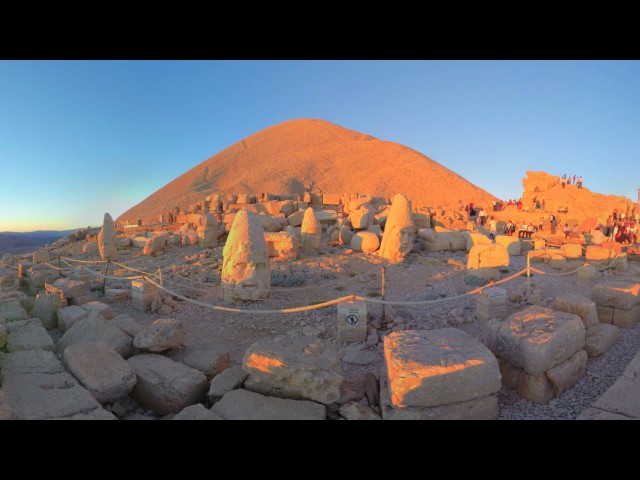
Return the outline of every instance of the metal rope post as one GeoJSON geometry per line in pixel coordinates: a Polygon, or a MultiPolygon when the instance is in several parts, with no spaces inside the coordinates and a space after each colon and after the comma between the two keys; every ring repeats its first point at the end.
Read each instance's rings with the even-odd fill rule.
{"type": "Polygon", "coordinates": [[[108,260],[107,259],[105,270],[105,277],[103,281],[102,292],[104,296],[106,288],[106,283],[108,272],[109,265],[110,261],[108,260]]]}
{"type": "MultiPolygon", "coordinates": [[[[385,273],[386,269],[383,265],[381,268],[381,299],[385,301],[385,273]]],[[[386,312],[385,305],[383,302],[382,306],[381,323],[383,327],[386,324],[386,320],[385,316],[386,312]]]]}
{"type": "Polygon", "coordinates": [[[59,276],[62,277],[61,260],[61,258],[59,254],[58,256],[58,264],[59,272],[59,276]]]}

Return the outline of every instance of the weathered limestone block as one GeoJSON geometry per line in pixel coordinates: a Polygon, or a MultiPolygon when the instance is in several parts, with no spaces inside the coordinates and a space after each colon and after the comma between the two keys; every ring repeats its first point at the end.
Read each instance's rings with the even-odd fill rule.
{"type": "Polygon", "coordinates": [[[596,305],[596,308],[599,322],[605,324],[613,324],[613,317],[614,309],[613,307],[596,305]]]}
{"type": "Polygon", "coordinates": [[[278,257],[284,260],[293,260],[297,259],[300,248],[300,242],[297,236],[287,232],[264,232],[265,239],[270,257],[278,257]]]}
{"type": "Polygon", "coordinates": [[[218,230],[218,222],[216,216],[210,213],[206,213],[201,216],[197,229],[197,233],[199,244],[202,248],[212,248],[217,246],[218,230]]]}
{"type": "Polygon", "coordinates": [[[317,254],[320,248],[322,229],[321,225],[316,217],[313,209],[310,207],[306,209],[301,227],[301,251],[305,254],[317,254]]]}
{"type": "Polygon", "coordinates": [[[385,224],[384,234],[380,246],[379,255],[382,257],[392,261],[402,261],[411,251],[416,235],[416,231],[411,212],[411,203],[405,195],[399,193],[395,195],[389,215],[385,224]]]}
{"type": "Polygon", "coordinates": [[[0,323],[5,322],[11,322],[17,320],[24,320],[29,319],[29,315],[17,299],[11,299],[0,302],[0,323]]]}
{"type": "Polygon", "coordinates": [[[48,250],[41,249],[34,252],[33,251],[32,259],[33,263],[41,263],[50,262],[50,254],[48,250]]]}
{"type": "Polygon", "coordinates": [[[492,280],[500,280],[500,268],[508,267],[510,262],[508,253],[505,247],[498,244],[479,244],[474,246],[469,253],[467,264],[467,278],[485,283],[492,280]]]}
{"type": "Polygon", "coordinates": [[[191,367],[201,371],[206,375],[208,379],[214,377],[229,368],[229,352],[225,350],[215,349],[203,349],[194,349],[184,356],[182,362],[191,367]]]}
{"type": "Polygon", "coordinates": [[[144,248],[147,243],[149,239],[148,237],[143,235],[135,236],[132,240],[132,245],[137,248],[144,248]]]}
{"type": "Polygon", "coordinates": [[[119,250],[130,248],[132,244],[132,238],[130,237],[120,237],[116,239],[116,243],[119,250]]]}
{"type": "Polygon", "coordinates": [[[561,312],[544,307],[531,306],[508,316],[497,332],[496,344],[498,356],[504,359],[516,367],[523,368],[529,375],[536,375],[541,374],[562,362],[585,346],[585,328],[580,317],[571,313],[561,312]]]}
{"type": "Polygon", "coordinates": [[[575,243],[566,243],[561,246],[560,250],[563,256],[568,259],[576,259],[582,257],[582,245],[575,243]]]}
{"type": "Polygon", "coordinates": [[[151,409],[159,415],[174,414],[178,413],[186,407],[204,401],[208,386],[206,376],[202,372],[158,354],[140,354],[130,358],[126,361],[136,374],[137,382],[130,395],[141,405],[146,408],[151,409]]]}
{"type": "Polygon", "coordinates": [[[199,404],[192,405],[185,408],[176,415],[172,420],[223,420],[221,417],[205,407],[203,404],[199,403],[199,404]]]}
{"type": "Polygon", "coordinates": [[[591,296],[593,301],[599,306],[609,306],[622,309],[629,310],[640,304],[640,283],[636,283],[632,281],[614,280],[610,280],[598,284],[593,287],[591,296]]]}
{"type": "Polygon", "coordinates": [[[43,326],[41,321],[34,317],[33,319],[16,321],[5,324],[7,329],[6,350],[12,352],[23,350],[39,349],[51,351],[55,351],[55,345],[51,337],[43,326]]]}
{"type": "Polygon", "coordinates": [[[348,420],[381,420],[381,417],[373,411],[371,407],[362,404],[354,401],[350,401],[340,406],[339,411],[341,416],[348,420]]]}
{"type": "Polygon", "coordinates": [[[564,294],[557,297],[554,302],[553,308],[557,310],[578,315],[581,318],[585,328],[585,335],[588,336],[592,334],[598,324],[598,317],[595,303],[588,298],[577,294],[564,294]]]}
{"type": "Polygon", "coordinates": [[[596,267],[587,266],[589,267],[584,267],[577,271],[577,286],[592,286],[597,283],[601,275],[596,267]]]}
{"type": "Polygon", "coordinates": [[[354,234],[350,227],[346,226],[341,226],[339,229],[338,238],[338,242],[341,244],[350,246],[351,239],[353,238],[354,234]]]}
{"type": "Polygon", "coordinates": [[[560,252],[556,250],[557,251],[548,250],[547,254],[544,258],[544,263],[548,264],[551,267],[557,270],[562,270],[565,266],[567,261],[564,256],[560,252]]]}
{"type": "Polygon", "coordinates": [[[479,245],[492,244],[493,242],[489,237],[481,233],[463,232],[463,236],[466,237],[466,249],[469,253],[474,246],[479,245]]]}
{"type": "Polygon", "coordinates": [[[428,228],[418,230],[418,238],[421,248],[426,251],[450,251],[465,250],[467,241],[460,232],[451,231],[441,232],[436,232],[434,229],[428,228]]]}
{"type": "Polygon", "coordinates": [[[105,260],[116,260],[118,247],[116,239],[116,233],[113,220],[109,213],[104,214],[102,229],[98,232],[97,239],[98,250],[101,257],[105,260]]]}
{"type": "Polygon", "coordinates": [[[49,330],[55,328],[57,325],[57,312],[59,308],[63,308],[67,306],[67,300],[61,300],[59,295],[51,294],[38,294],[36,297],[34,307],[32,311],[32,316],[40,319],[44,328],[49,330]]]}
{"type": "MultiPolygon", "coordinates": [[[[610,264],[614,259],[617,255],[626,259],[625,255],[611,248],[607,248],[599,246],[591,245],[586,247],[585,257],[587,262],[591,265],[599,267],[604,267],[610,264]]],[[[618,260],[616,258],[616,263],[618,260]]]]}
{"type": "Polygon", "coordinates": [[[400,406],[427,407],[470,400],[489,395],[500,390],[501,386],[499,367],[496,358],[480,341],[457,329],[445,328],[440,330],[422,331],[418,330],[395,332],[384,338],[384,350],[392,405],[400,406]]]}
{"type": "Polygon", "coordinates": [[[99,247],[97,242],[93,241],[92,242],[88,242],[83,245],[82,248],[82,252],[88,254],[98,254],[99,252],[99,247]]]}
{"type": "MultiPolygon", "coordinates": [[[[169,234],[165,233],[153,236],[147,239],[143,247],[143,254],[149,256],[156,256],[161,255],[165,253],[169,243],[170,238],[169,234]]],[[[191,233],[187,233],[189,234],[185,234],[189,239],[190,244],[195,244],[195,242],[191,242],[194,235],[191,233]]]]}
{"type": "Polygon", "coordinates": [[[58,341],[57,348],[61,354],[68,346],[76,344],[98,341],[103,341],[110,346],[126,359],[133,354],[135,350],[132,343],[132,338],[103,317],[98,312],[90,312],[88,317],[79,321],[66,331],[58,341]]]}
{"type": "Polygon", "coordinates": [[[552,385],[556,396],[560,395],[571,388],[585,375],[586,371],[587,355],[586,351],[581,349],[575,353],[565,361],[548,370],[546,374],[552,385]]]}
{"type": "Polygon", "coordinates": [[[354,250],[359,251],[370,254],[375,252],[379,248],[380,242],[378,236],[373,233],[365,231],[361,231],[352,236],[350,243],[350,248],[354,250]]]}
{"type": "Polygon", "coordinates": [[[612,321],[613,325],[626,329],[630,329],[634,328],[636,324],[640,321],[640,305],[638,305],[629,310],[617,308],[613,307],[613,319],[612,321]]]}
{"type": "Polygon", "coordinates": [[[181,322],[170,318],[161,318],[156,320],[149,326],[136,335],[133,340],[133,346],[143,351],[150,352],[159,352],[182,346],[186,338],[186,332],[181,322]]]}
{"type": "Polygon", "coordinates": [[[514,256],[520,255],[522,252],[522,246],[520,241],[517,237],[506,235],[496,235],[494,242],[506,248],[509,255],[514,256]]]}
{"type": "Polygon", "coordinates": [[[349,215],[349,218],[354,229],[365,229],[374,224],[375,208],[368,204],[363,204],[356,209],[352,209],[349,215]]]}
{"type": "Polygon", "coordinates": [[[553,385],[545,373],[533,375],[523,371],[519,378],[517,389],[517,393],[521,396],[538,404],[548,404],[556,395],[553,385]]]}
{"type": "Polygon", "coordinates": [[[266,214],[261,214],[257,216],[257,217],[265,232],[280,232],[283,228],[281,224],[275,220],[273,216],[266,214]]]}
{"type": "Polygon", "coordinates": [[[103,302],[97,301],[93,301],[82,304],[81,307],[89,313],[94,311],[102,315],[105,319],[109,320],[115,317],[115,313],[111,307],[103,302]]]}
{"type": "Polygon", "coordinates": [[[300,227],[302,224],[303,218],[304,220],[305,211],[301,210],[296,212],[295,212],[288,216],[287,220],[290,226],[296,227],[300,227]]]}
{"type": "Polygon", "coordinates": [[[519,380],[520,375],[524,369],[513,366],[505,360],[500,357],[498,360],[502,381],[504,385],[513,390],[517,388],[519,380]]]}
{"type": "Polygon", "coordinates": [[[383,420],[491,420],[496,419],[498,412],[498,403],[496,394],[481,397],[471,400],[446,404],[430,407],[418,407],[396,406],[392,404],[388,384],[388,379],[383,367],[383,371],[380,376],[380,400],[383,420]]]}
{"type": "Polygon", "coordinates": [[[585,345],[585,349],[589,357],[596,357],[608,351],[610,347],[618,341],[621,337],[620,329],[617,326],[603,323],[598,323],[592,333],[586,337],[585,345]]]}
{"type": "Polygon", "coordinates": [[[333,210],[315,210],[314,212],[317,219],[320,224],[327,226],[335,224],[337,220],[337,213],[333,210]]]}
{"type": "Polygon", "coordinates": [[[411,214],[412,216],[413,224],[414,224],[416,228],[430,228],[431,226],[429,218],[429,216],[423,213],[415,213],[415,212],[411,214]]]}
{"type": "Polygon", "coordinates": [[[129,364],[112,348],[103,342],[90,342],[68,346],[64,351],[63,356],[64,365],[94,397],[99,403],[113,402],[129,394],[136,383],[136,376],[129,364]]]}
{"type": "Polygon", "coordinates": [[[334,403],[340,396],[340,387],[343,380],[339,357],[335,348],[331,343],[312,337],[283,336],[275,339],[254,343],[245,353],[243,360],[243,368],[250,376],[244,387],[249,389],[247,383],[250,379],[251,389],[258,392],[288,398],[306,398],[326,404],[334,403]]]}
{"type": "Polygon", "coordinates": [[[111,319],[109,323],[115,326],[123,332],[133,338],[145,329],[145,327],[132,317],[126,314],[121,314],[111,319]]]}
{"type": "Polygon", "coordinates": [[[315,402],[306,400],[296,400],[270,397],[242,389],[237,389],[229,392],[210,409],[225,420],[326,420],[326,410],[325,406],[315,402]]]}
{"type": "Polygon", "coordinates": [[[58,418],[69,418],[82,413],[89,413],[96,409],[101,409],[100,405],[87,390],[82,387],[73,376],[66,372],[63,365],[54,353],[37,349],[13,352],[3,355],[1,361],[1,373],[0,380],[5,397],[5,401],[12,411],[12,419],[19,420],[38,420],[58,418]]]}
{"type": "Polygon", "coordinates": [[[47,288],[47,293],[55,293],[62,292],[63,298],[68,299],[70,298],[87,296],[90,294],[90,290],[86,283],[83,281],[66,278],[61,278],[54,281],[53,286],[52,284],[53,289],[47,288]]]}
{"type": "Polygon", "coordinates": [[[212,379],[207,396],[209,400],[212,404],[217,402],[227,393],[236,389],[241,388],[248,376],[248,373],[244,371],[241,365],[235,365],[225,370],[218,374],[212,379]]]}

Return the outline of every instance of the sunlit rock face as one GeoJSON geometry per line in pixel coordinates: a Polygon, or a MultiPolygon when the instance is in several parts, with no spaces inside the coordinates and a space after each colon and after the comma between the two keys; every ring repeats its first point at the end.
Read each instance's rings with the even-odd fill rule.
{"type": "Polygon", "coordinates": [[[269,254],[264,236],[264,232],[256,213],[244,210],[240,210],[235,216],[233,223],[223,250],[223,265],[221,277],[224,299],[228,301],[237,300],[258,300],[267,296],[271,281],[269,265],[269,254]]]}
{"type": "Polygon", "coordinates": [[[98,235],[98,247],[101,257],[106,260],[115,260],[117,256],[117,248],[115,226],[112,218],[109,213],[105,213],[104,216],[103,225],[98,235]]]}
{"type": "Polygon", "coordinates": [[[201,247],[208,248],[212,248],[217,246],[218,226],[218,222],[215,216],[209,212],[201,216],[197,231],[198,240],[201,247]]]}
{"type": "Polygon", "coordinates": [[[305,212],[301,226],[301,248],[303,253],[308,254],[316,254],[319,252],[322,232],[322,228],[312,208],[308,207],[305,212]]]}
{"type": "Polygon", "coordinates": [[[401,261],[411,251],[416,235],[411,212],[411,205],[407,197],[402,194],[396,194],[394,198],[390,212],[386,222],[381,244],[379,251],[379,255],[392,261],[401,261]]]}

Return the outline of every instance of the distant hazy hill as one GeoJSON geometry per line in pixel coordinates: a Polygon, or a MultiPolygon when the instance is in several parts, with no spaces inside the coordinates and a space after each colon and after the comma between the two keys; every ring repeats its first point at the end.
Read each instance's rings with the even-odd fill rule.
{"type": "Polygon", "coordinates": [[[41,230],[32,232],[0,232],[0,255],[7,253],[17,254],[29,252],[45,245],[50,244],[62,237],[78,229],[59,231],[45,231],[41,230]]]}
{"type": "Polygon", "coordinates": [[[307,187],[313,192],[338,194],[354,192],[391,198],[397,193],[405,193],[416,206],[449,206],[456,209],[460,200],[465,204],[472,201],[479,205],[489,205],[496,197],[425,155],[401,144],[383,140],[318,119],[298,119],[281,123],[262,130],[232,145],[196,166],[166,185],[120,216],[119,221],[146,219],[171,210],[176,206],[184,207],[213,193],[303,193],[307,187]]]}

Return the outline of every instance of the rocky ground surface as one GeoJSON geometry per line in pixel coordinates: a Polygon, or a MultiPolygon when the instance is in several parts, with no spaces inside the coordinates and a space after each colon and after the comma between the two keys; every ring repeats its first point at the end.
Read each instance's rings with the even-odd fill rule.
{"type": "MultiPolygon", "coordinates": [[[[345,384],[362,393],[365,374],[370,372],[377,376],[383,367],[382,339],[391,332],[408,329],[436,329],[449,326],[460,329],[481,339],[486,338],[485,323],[475,317],[476,296],[462,294],[474,288],[465,283],[466,252],[413,252],[401,263],[393,264],[377,256],[354,252],[343,246],[329,246],[324,244],[320,255],[289,261],[271,259],[272,287],[268,298],[263,301],[232,304],[223,302],[219,284],[223,245],[205,250],[197,246],[170,247],[165,255],[155,257],[142,255],[141,249],[131,248],[119,251],[118,263],[144,272],[161,273],[164,286],[176,293],[205,303],[244,309],[250,313],[234,313],[211,309],[166,295],[161,313],[141,312],[132,308],[130,297],[115,301],[106,300],[98,291],[91,294],[111,306],[116,314],[127,313],[143,325],[150,325],[155,319],[170,317],[181,321],[186,330],[185,349],[218,348],[228,351],[231,365],[240,365],[245,351],[257,341],[289,333],[315,335],[332,343],[341,355],[345,384]],[[402,302],[433,301],[427,304],[386,306],[383,323],[381,305],[368,304],[369,337],[366,344],[347,344],[337,340],[337,314],[334,306],[294,313],[251,313],[252,310],[274,310],[308,306],[351,294],[377,299],[382,295],[382,267],[385,267],[385,299],[402,302]]],[[[602,356],[588,359],[586,375],[574,387],[546,405],[535,404],[505,387],[498,393],[499,411],[498,419],[574,419],[618,379],[629,362],[640,349],[640,326],[622,331],[621,340],[602,356]]],[[[548,307],[559,293],[576,293],[590,298],[591,287],[577,285],[576,273],[560,275],[561,271],[539,262],[536,267],[549,274],[529,277],[520,276],[501,285],[508,292],[507,315],[534,303],[548,307]],[[540,299],[528,293],[538,291],[540,299]]],[[[165,418],[139,406],[128,396],[104,407],[122,419],[150,419],[165,418]]],[[[99,260],[99,255],[82,253],[81,243],[52,248],[52,254],[86,261],[99,260]]],[[[604,278],[629,278],[640,282],[640,263],[629,261],[625,271],[609,269],[599,274],[604,278]]],[[[525,256],[512,256],[510,266],[502,272],[503,279],[527,266],[525,256]]],[[[117,265],[110,265],[109,276],[127,276],[139,273],[117,265]]],[[[106,282],[107,288],[123,288],[130,291],[130,281],[110,278],[106,282]]],[[[87,263],[87,267],[96,272],[104,272],[105,264],[87,263]]],[[[340,418],[335,405],[328,408],[328,418],[340,418]]],[[[582,260],[573,260],[563,271],[582,265],[582,260]]],[[[54,329],[51,334],[56,341],[60,334],[54,329]]],[[[104,281],[96,277],[95,285],[104,281]]]]}

